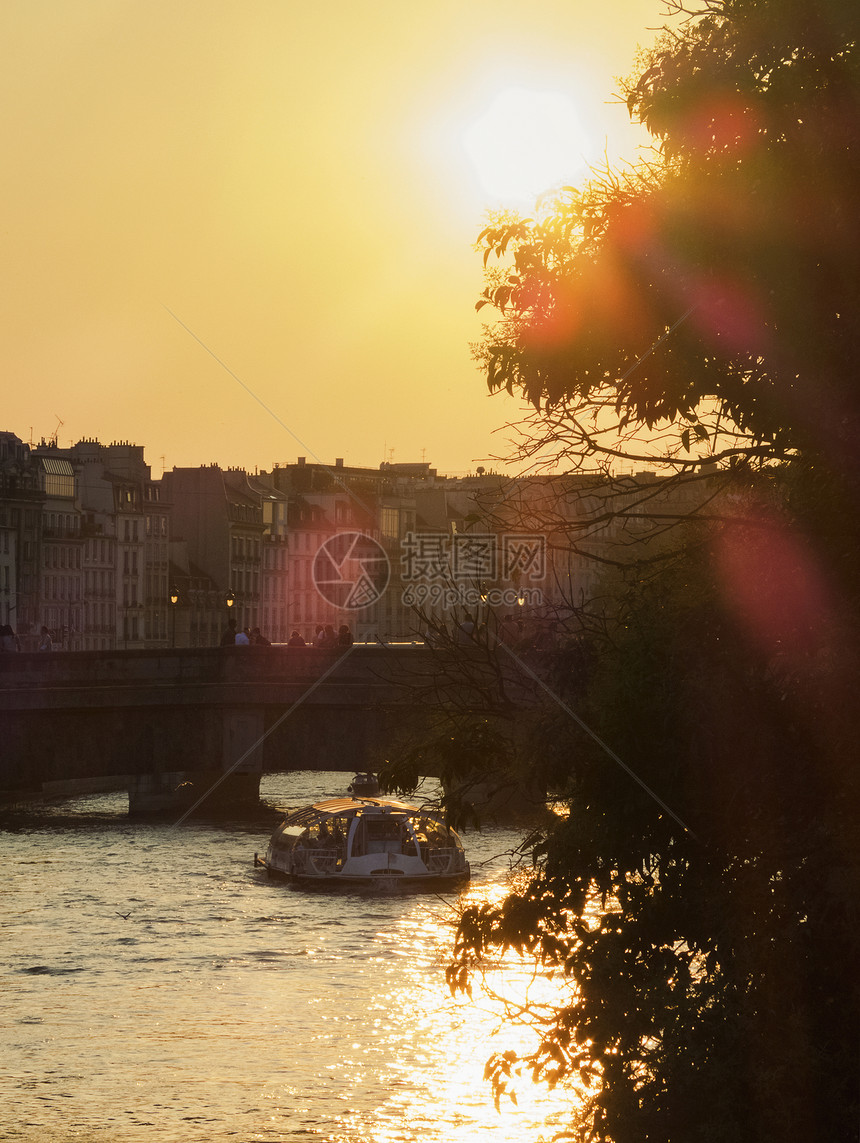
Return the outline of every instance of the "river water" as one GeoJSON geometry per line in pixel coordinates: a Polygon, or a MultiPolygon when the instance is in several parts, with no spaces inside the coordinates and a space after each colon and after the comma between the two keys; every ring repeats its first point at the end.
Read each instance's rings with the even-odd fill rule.
{"type": "MultiPolygon", "coordinates": [[[[272,817],[228,824],[190,820],[180,825],[129,820],[125,795],[109,793],[0,811],[0,973],[0,1139],[36,1143],[243,1143],[327,1140],[333,1143],[464,1143],[548,1139],[569,1120],[571,1109],[562,1096],[523,1083],[516,1106],[505,1100],[497,1111],[482,1069],[491,1052],[528,1045],[529,1032],[502,1020],[501,995],[516,1002],[530,990],[554,988],[512,958],[489,975],[490,992],[476,989],[473,1000],[451,997],[443,974],[451,943],[454,898],[431,895],[375,896],[306,893],[270,879],[252,863],[255,851],[262,853],[281,810],[344,792],[347,774],[269,774],[261,791],[272,817]]],[[[470,895],[485,900],[502,893],[517,832],[497,828],[463,837],[474,872],[470,895]]]]}

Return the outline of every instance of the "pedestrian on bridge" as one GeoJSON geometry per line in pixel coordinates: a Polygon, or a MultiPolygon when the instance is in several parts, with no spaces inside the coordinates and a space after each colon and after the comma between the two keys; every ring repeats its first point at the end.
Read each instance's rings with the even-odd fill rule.
{"type": "Polygon", "coordinates": [[[0,651],[7,652],[15,652],[20,651],[20,642],[11,625],[5,623],[0,629],[0,651]]]}
{"type": "Polygon", "coordinates": [[[332,624],[325,625],[323,633],[316,645],[322,648],[328,649],[336,647],[339,640],[332,624]]]}

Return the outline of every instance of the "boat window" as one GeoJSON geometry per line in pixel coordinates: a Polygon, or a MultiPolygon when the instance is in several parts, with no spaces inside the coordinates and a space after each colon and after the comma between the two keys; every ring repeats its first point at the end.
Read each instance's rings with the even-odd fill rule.
{"type": "Polygon", "coordinates": [[[447,826],[442,822],[432,818],[420,818],[414,823],[416,835],[420,845],[432,848],[449,846],[453,843],[447,826]]]}
{"type": "Polygon", "coordinates": [[[308,828],[305,835],[308,844],[325,848],[332,848],[341,849],[345,847],[346,838],[343,823],[338,819],[326,819],[320,822],[315,823],[308,828]]]}
{"type": "Polygon", "coordinates": [[[352,853],[356,856],[373,853],[390,852],[401,852],[401,834],[402,818],[387,815],[378,817],[363,816],[360,821],[352,843],[352,853]]]}
{"type": "Polygon", "coordinates": [[[389,840],[398,839],[400,835],[400,824],[398,820],[390,817],[378,819],[367,819],[366,823],[368,838],[374,840],[389,840]]]}

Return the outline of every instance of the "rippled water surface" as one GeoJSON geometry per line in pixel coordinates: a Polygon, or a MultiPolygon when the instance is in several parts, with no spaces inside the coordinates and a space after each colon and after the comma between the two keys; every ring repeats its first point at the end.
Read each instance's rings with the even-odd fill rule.
{"type": "MultiPolygon", "coordinates": [[[[269,880],[253,863],[254,851],[264,852],[274,822],[154,824],[128,820],[124,795],[100,795],[2,812],[0,904],[0,1138],[35,1143],[104,1143],[328,1140],[347,1143],[411,1140],[456,1142],[547,1139],[565,1122],[567,1109],[541,1089],[521,1091],[519,1105],[496,1110],[482,1071],[490,1052],[516,1046],[520,1032],[500,1025],[500,1008],[487,997],[452,1000],[444,979],[453,897],[308,894],[269,880]]],[[[499,893],[518,834],[497,829],[464,838],[474,871],[473,895],[499,893]]],[[[264,799],[278,810],[341,792],[348,778],[341,774],[285,774],[266,777],[264,799]]],[[[527,973],[513,963],[494,976],[500,991],[526,988],[527,973]]]]}

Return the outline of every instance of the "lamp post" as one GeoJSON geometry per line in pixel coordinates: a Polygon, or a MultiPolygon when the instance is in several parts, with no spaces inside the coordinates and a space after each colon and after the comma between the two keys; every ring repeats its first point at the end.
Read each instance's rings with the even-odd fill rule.
{"type": "Polygon", "coordinates": [[[518,638],[522,639],[525,632],[525,625],[523,619],[525,600],[523,589],[519,588],[517,596],[518,617],[516,623],[518,638]]]}
{"type": "Polygon", "coordinates": [[[179,597],[179,593],[176,586],[171,586],[169,598],[171,606],[171,645],[175,649],[175,631],[176,609],[179,597]]]}
{"type": "Polygon", "coordinates": [[[231,641],[235,643],[235,626],[230,624],[234,624],[232,617],[232,611],[235,601],[235,597],[233,591],[228,588],[224,597],[226,606],[227,622],[226,630],[223,633],[221,639],[221,645],[229,645],[231,641]]]}

